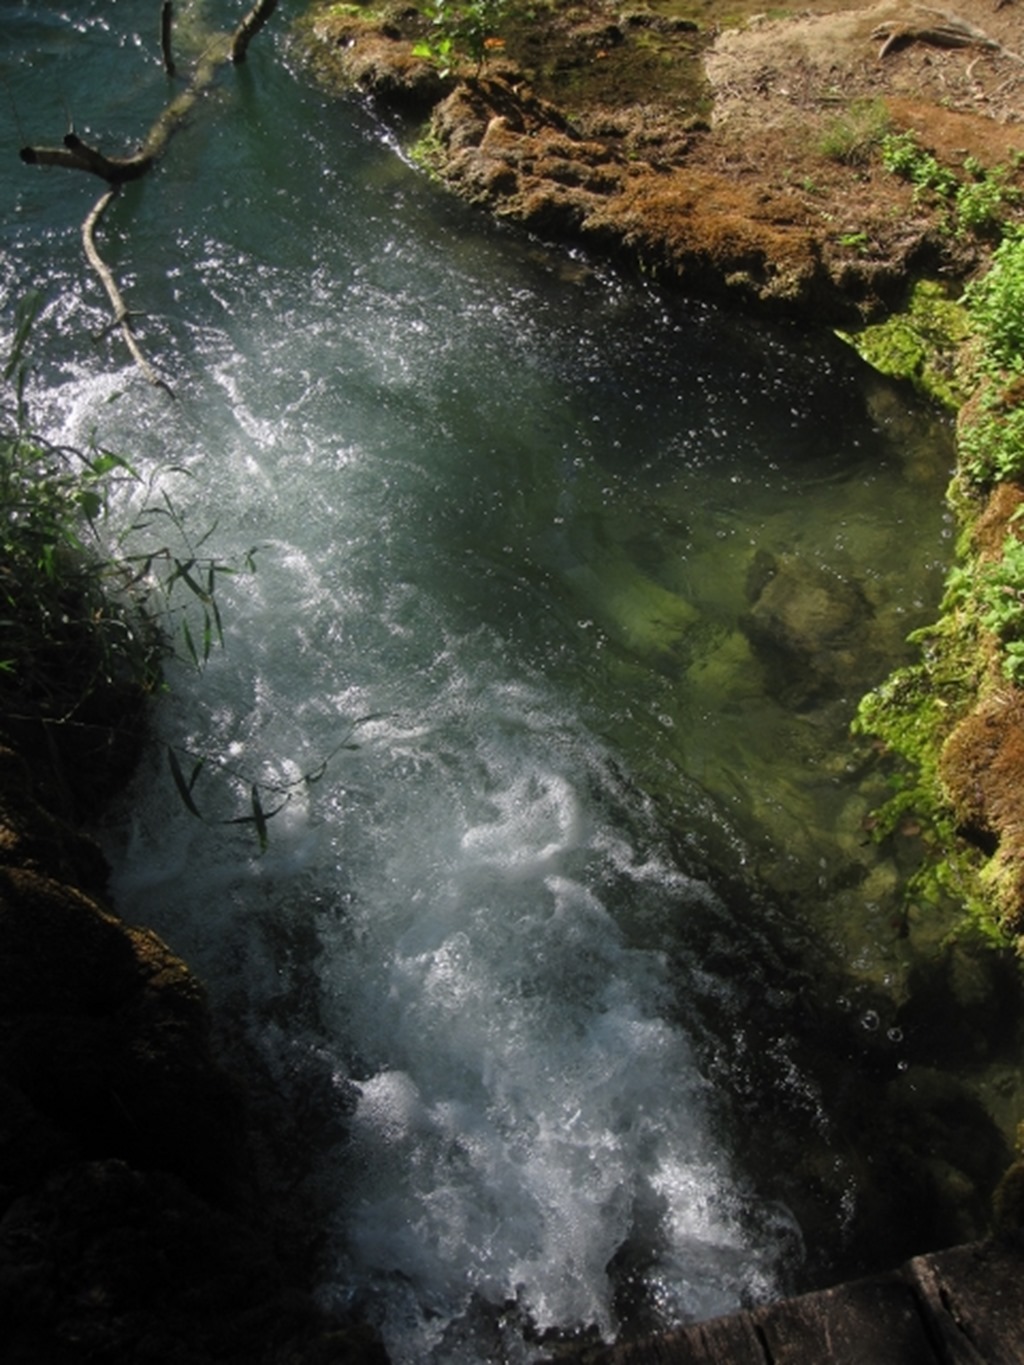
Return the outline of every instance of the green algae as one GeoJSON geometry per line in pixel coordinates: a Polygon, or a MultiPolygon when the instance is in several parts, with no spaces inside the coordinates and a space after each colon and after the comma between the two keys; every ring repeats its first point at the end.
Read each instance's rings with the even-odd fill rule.
{"type": "Polygon", "coordinates": [[[968,395],[960,370],[959,358],[971,332],[968,313],[960,302],[950,297],[947,287],[935,281],[923,280],[914,285],[905,310],[882,323],[851,332],[838,332],[870,366],[887,376],[907,380],[933,400],[950,409],[960,409],[968,395]]]}
{"type": "Polygon", "coordinates": [[[907,819],[919,820],[926,832],[925,843],[931,855],[906,885],[907,900],[935,901],[954,888],[959,895],[967,879],[958,854],[952,809],[945,797],[938,767],[943,744],[975,697],[971,663],[973,635],[959,618],[946,614],[933,625],[914,633],[909,639],[921,648],[922,660],[894,671],[885,681],[861,699],[852,727],[853,733],[878,742],[890,796],[872,812],[873,836],[878,843],[890,838],[907,819]]]}
{"type": "MultiPolygon", "coordinates": [[[[854,732],[876,737],[896,759],[889,781],[892,794],[874,813],[876,837],[884,840],[908,815],[923,821],[929,829],[930,855],[906,887],[907,897],[934,903],[949,896],[963,906],[964,921],[1004,946],[1013,938],[1006,902],[1007,860],[997,849],[980,849],[962,836],[941,769],[943,749],[959,722],[981,707],[1001,674],[1015,685],[1021,681],[1019,629],[1016,611],[1024,561],[1017,535],[1008,535],[1001,559],[994,563],[977,533],[978,519],[987,505],[983,496],[1019,470],[1020,433],[1015,388],[1016,357],[995,369],[987,344],[986,323],[973,304],[980,291],[976,285],[957,303],[935,282],[918,283],[906,312],[882,325],[846,338],[875,369],[906,379],[944,405],[958,410],[957,469],[946,498],[960,525],[956,556],[937,623],[909,638],[921,648],[921,662],[899,670],[859,703],[854,732]]],[[[1015,250],[1011,238],[996,252],[995,261],[1015,250]]]]}

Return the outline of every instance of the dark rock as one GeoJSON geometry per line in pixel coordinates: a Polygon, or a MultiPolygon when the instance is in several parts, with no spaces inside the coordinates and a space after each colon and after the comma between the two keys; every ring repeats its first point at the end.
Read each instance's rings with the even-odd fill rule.
{"type": "Polygon", "coordinates": [[[229,1365],[233,1362],[313,1365],[322,1361],[383,1361],[385,1356],[366,1333],[329,1325],[306,1296],[284,1284],[270,1242],[257,1227],[211,1207],[171,1174],[136,1171],[120,1162],[109,1160],[63,1167],[40,1187],[18,1199],[0,1223],[0,1344],[5,1365],[97,1361],[112,1365],[229,1365]]]}
{"type": "Polygon", "coordinates": [[[107,883],[109,868],[98,846],[67,823],[54,817],[40,806],[33,794],[33,785],[28,765],[14,750],[0,746],[0,865],[32,869],[66,879],[86,891],[102,893],[107,883]]]}
{"type": "Polygon", "coordinates": [[[373,1333],[323,1316],[301,1285],[311,1266],[306,1254],[280,1255],[284,1235],[257,1188],[241,1088],[216,1061],[204,990],[185,965],[152,931],[127,925],[96,897],[107,871],[94,846],[38,807],[25,768],[10,752],[0,752],[0,1359],[7,1365],[55,1365],[102,1361],[106,1365],[316,1365],[320,1362],[384,1360],[373,1333]]]}

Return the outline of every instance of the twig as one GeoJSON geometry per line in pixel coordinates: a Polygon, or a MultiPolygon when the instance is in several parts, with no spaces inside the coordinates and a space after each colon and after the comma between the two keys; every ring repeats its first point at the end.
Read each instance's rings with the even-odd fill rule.
{"type": "Polygon", "coordinates": [[[82,239],[87,260],[103,284],[114,312],[114,325],[119,326],[123,337],[134,360],[147,381],[154,386],[162,388],[173,397],[172,389],[157,374],[144,355],[132,328],[128,310],[112,273],[100,255],[95,242],[95,230],[107,208],[119,192],[119,186],[112,186],[100,197],[87,216],[82,225],[82,239]]]}

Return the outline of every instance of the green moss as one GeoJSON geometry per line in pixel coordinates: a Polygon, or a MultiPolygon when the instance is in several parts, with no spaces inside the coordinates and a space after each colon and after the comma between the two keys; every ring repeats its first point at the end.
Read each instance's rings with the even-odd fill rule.
{"type": "Polygon", "coordinates": [[[922,825],[926,857],[903,886],[907,904],[962,907],[962,931],[978,932],[987,940],[1007,947],[985,855],[959,837],[952,807],[946,798],[939,769],[943,743],[974,703],[981,683],[978,660],[978,625],[972,603],[949,608],[937,623],[909,637],[922,650],[922,662],[897,670],[879,687],[862,699],[853,726],[854,733],[874,738],[884,746],[882,760],[889,768],[890,797],[873,812],[873,835],[879,843],[892,836],[909,817],[922,825]]]}
{"type": "Polygon", "coordinates": [[[920,390],[946,407],[957,409],[965,401],[966,395],[958,370],[958,356],[971,331],[967,314],[961,303],[950,298],[944,286],[936,282],[922,280],[914,287],[906,309],[884,323],[867,327],[855,333],[838,333],[874,368],[887,376],[910,380],[920,390]]]}
{"type": "Polygon", "coordinates": [[[939,793],[938,756],[943,740],[969,705],[973,694],[969,654],[971,648],[959,617],[947,615],[936,624],[914,634],[910,639],[922,647],[923,662],[896,670],[885,682],[862,699],[854,722],[854,732],[881,740],[889,752],[901,760],[890,780],[894,795],[876,814],[879,835],[889,834],[904,816],[912,813],[941,823],[944,813],[939,793]]]}
{"type": "Polygon", "coordinates": [[[445,164],[446,154],[443,146],[432,126],[428,124],[414,143],[407,147],[406,152],[410,160],[430,177],[436,179],[440,178],[440,168],[445,164]]]}

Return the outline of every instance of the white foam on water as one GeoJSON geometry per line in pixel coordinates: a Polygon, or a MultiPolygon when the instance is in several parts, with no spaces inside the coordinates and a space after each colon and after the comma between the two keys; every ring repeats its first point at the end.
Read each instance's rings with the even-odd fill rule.
{"type": "MultiPolygon", "coordinates": [[[[322,1292],[329,1302],[358,1305],[378,1323],[395,1363],[454,1359],[451,1332],[481,1305],[516,1316],[515,1349],[527,1353],[525,1332],[595,1328],[610,1338],[620,1329],[615,1258],[628,1254],[641,1269],[631,1291],[667,1322],[719,1313],[772,1291],[776,1261],[800,1239],[790,1220],[769,1221],[738,1183],[709,1113],[711,1099],[676,1006],[686,984],[671,977],[666,952],[650,943],[713,893],[672,866],[642,798],[623,784],[602,745],[572,718],[542,680],[520,678],[500,643],[481,633],[449,640],[417,686],[416,705],[360,726],[359,744],[273,823],[269,851],[259,858],[246,832],[229,837],[175,814],[168,783],[150,780],[137,794],[132,841],[118,859],[118,903],[172,935],[207,979],[221,1007],[241,1009],[261,1047],[276,1048],[290,970],[317,996],[316,1026],[297,1025],[294,1034],[335,1077],[340,1136],[315,1158],[316,1178],[334,1205],[333,1270],[322,1292]],[[303,961],[285,967],[275,943],[299,922],[307,925],[303,961]]],[[[250,646],[263,662],[249,677],[253,698],[271,698],[327,737],[337,730],[302,691],[303,665],[261,600],[250,646]]],[[[225,694],[218,664],[197,688],[230,731],[247,718],[225,694]]],[[[461,1359],[487,1361],[492,1346],[466,1328],[461,1359]]],[[[373,691],[363,685],[344,696],[348,715],[370,712],[373,691]]],[[[277,559],[288,581],[305,581],[309,566],[301,554],[277,559]]]]}
{"type": "Polygon", "coordinates": [[[347,1297],[377,1302],[387,1345],[397,1361],[420,1361],[433,1338],[443,1360],[444,1329],[476,1300],[517,1307],[537,1330],[596,1326],[607,1336],[617,1329],[613,1259],[631,1243],[644,1261],[651,1294],[677,1314],[704,1317],[771,1289],[773,1261],[793,1232],[757,1247],[744,1230],[742,1198],[708,1120],[706,1091],[685,1032],[670,1021],[675,984],[660,951],[632,946],[623,919],[659,900],[666,917],[711,894],[664,863],[655,882],[649,851],[633,871],[593,791],[619,802],[599,747],[545,711],[543,693],[500,686],[477,700],[472,717],[436,714],[433,737],[421,734],[416,790],[388,809],[385,835],[364,867],[349,867],[351,896],[333,946],[329,926],[322,929],[323,963],[336,1029],[360,1058],[359,1097],[339,1178],[340,1276],[347,1297]],[[450,742],[459,730],[466,752],[453,763],[450,742]]]}

